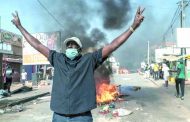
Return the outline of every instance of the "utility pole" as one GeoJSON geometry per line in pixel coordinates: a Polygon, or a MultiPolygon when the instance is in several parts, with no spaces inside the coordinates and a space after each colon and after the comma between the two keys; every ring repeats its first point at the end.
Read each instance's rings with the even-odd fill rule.
{"type": "Polygon", "coordinates": [[[149,48],[150,50],[149,45],[149,40],[147,43],[148,48],[147,53],[147,63],[149,67],[150,61],[150,53],[149,48]]]}
{"type": "MultiPolygon", "coordinates": [[[[189,2],[182,0],[181,1],[180,5],[181,11],[181,15],[180,13],[181,17],[180,18],[181,28],[185,27],[184,23],[185,15],[185,11],[184,13],[185,7],[187,7],[189,3],[189,2]]],[[[183,57],[183,63],[185,67],[186,67],[185,54],[186,56],[186,49],[187,48],[183,47],[181,49],[181,54],[183,57]]],[[[187,69],[185,68],[185,75],[187,73],[187,69]]]]}
{"type": "MultiPolygon", "coordinates": [[[[4,87],[4,81],[2,68],[3,70],[2,66],[3,68],[3,59],[2,61],[3,57],[3,55],[4,54],[0,53],[0,69],[1,67],[0,72],[0,89],[3,89],[4,87]]],[[[2,36],[1,30],[2,32],[1,27],[1,15],[0,17],[0,43],[2,43],[2,41],[1,34],[2,36]]],[[[2,48],[3,47],[0,47],[0,51],[2,48]]]]}
{"type": "MultiPolygon", "coordinates": [[[[181,0],[181,16],[180,20],[181,28],[185,27],[184,26],[184,0],[181,0]]],[[[184,56],[185,54],[185,48],[181,48],[181,55],[184,56]]]]}
{"type": "MultiPolygon", "coordinates": [[[[180,25],[182,29],[184,26],[185,12],[184,13],[185,8],[188,4],[187,1],[181,0],[180,3],[181,12],[180,17],[180,25]]],[[[181,54],[183,57],[186,53],[186,48],[181,48],[181,54]]],[[[185,65],[185,61],[184,59],[184,63],[185,65]]]]}
{"type": "Polygon", "coordinates": [[[181,0],[180,4],[181,8],[181,12],[180,17],[181,15],[180,21],[180,25],[182,29],[184,25],[184,0],[181,0]]]}

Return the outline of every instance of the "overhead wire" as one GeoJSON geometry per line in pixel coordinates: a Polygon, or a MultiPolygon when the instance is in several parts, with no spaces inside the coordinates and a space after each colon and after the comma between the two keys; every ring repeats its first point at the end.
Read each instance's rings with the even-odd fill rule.
{"type": "Polygon", "coordinates": [[[131,1],[133,2],[130,2],[132,6],[137,6],[138,8],[139,4],[142,4],[142,7],[148,8],[146,7],[157,9],[164,9],[168,10],[175,9],[177,7],[170,6],[164,7],[166,6],[159,6],[155,5],[157,6],[149,4],[145,4],[137,2],[131,1]]]}
{"type": "Polygon", "coordinates": [[[178,18],[180,14],[179,11],[180,13],[180,7],[178,5],[178,8],[176,10],[170,23],[169,26],[163,36],[164,41],[166,37],[166,35],[171,31],[169,30],[173,30],[173,26],[178,18]]]}
{"type": "Polygon", "coordinates": [[[42,2],[39,1],[41,0],[37,0],[37,1],[44,10],[54,19],[57,24],[63,28],[65,27],[58,21],[58,20],[48,9],[42,2]]]}
{"type": "MultiPolygon", "coordinates": [[[[163,37],[163,39],[164,41],[167,35],[170,31],[173,33],[173,28],[176,21],[180,15],[181,13],[180,12],[181,10],[179,5],[175,12],[173,16],[172,20],[168,28],[164,34],[163,37]]],[[[184,7],[187,7],[189,5],[190,1],[190,0],[189,1],[185,1],[187,2],[184,7]]]]}

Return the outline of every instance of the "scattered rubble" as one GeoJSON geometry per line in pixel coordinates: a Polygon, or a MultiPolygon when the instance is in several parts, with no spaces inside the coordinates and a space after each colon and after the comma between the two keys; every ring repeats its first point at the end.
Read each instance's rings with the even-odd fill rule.
{"type": "Polygon", "coordinates": [[[0,89],[0,99],[6,97],[10,96],[10,92],[9,94],[6,90],[0,89]]]}
{"type": "Polygon", "coordinates": [[[45,80],[41,80],[38,84],[38,88],[39,87],[47,86],[51,84],[50,81],[45,80]]]}
{"type": "Polygon", "coordinates": [[[45,95],[50,95],[50,92],[46,92],[44,93],[43,93],[36,95],[25,98],[12,100],[6,100],[8,99],[2,100],[0,102],[0,114],[12,112],[19,112],[23,111],[23,104],[30,101],[35,100],[40,97],[47,96],[45,95]]]}
{"type": "Polygon", "coordinates": [[[120,94],[123,95],[128,95],[128,97],[131,92],[135,92],[141,90],[141,87],[139,86],[129,86],[119,85],[117,86],[120,94]]]}
{"type": "Polygon", "coordinates": [[[20,112],[24,110],[23,104],[19,105],[16,105],[11,107],[9,106],[3,109],[0,109],[0,114],[9,113],[11,113],[20,112]]]}
{"type": "Polygon", "coordinates": [[[109,108],[115,108],[115,103],[113,102],[109,104],[109,108]]]}
{"type": "Polygon", "coordinates": [[[24,110],[23,104],[19,105],[16,105],[9,108],[6,108],[5,111],[6,113],[13,112],[20,112],[24,110]]]}
{"type": "MultiPolygon", "coordinates": [[[[111,103],[101,106],[100,107],[99,113],[103,115],[104,115],[108,116],[106,115],[113,116],[110,118],[115,117],[120,117],[129,115],[133,113],[132,111],[128,110],[126,109],[128,108],[116,108],[115,104],[117,103],[111,102],[111,103]]],[[[140,110],[141,110],[141,108],[137,108],[140,110]]]]}
{"type": "Polygon", "coordinates": [[[50,93],[51,92],[46,92],[44,93],[43,93],[29,97],[17,100],[18,101],[14,101],[11,103],[7,104],[7,106],[12,106],[25,103],[33,100],[38,98],[39,97],[46,96],[44,95],[49,95],[50,93]]]}
{"type": "Polygon", "coordinates": [[[120,117],[129,115],[133,113],[132,111],[128,110],[125,108],[121,108],[113,110],[112,114],[114,114],[112,115],[116,117],[119,116],[120,117]]]}
{"type": "MultiPolygon", "coordinates": [[[[40,102],[47,101],[50,99],[50,92],[40,92],[36,94],[30,93],[25,94],[23,97],[16,97],[15,95],[19,94],[20,93],[30,92],[34,90],[35,92],[35,89],[30,82],[28,82],[24,85],[20,84],[15,84],[11,93],[8,93],[6,90],[0,89],[0,114],[15,112],[20,112],[24,110],[23,104],[28,103],[26,104],[31,104],[30,101],[34,102],[33,103],[33,104],[37,104],[40,100],[40,102]],[[4,98],[7,97],[10,96],[9,98],[4,98]],[[41,97],[43,98],[40,98],[41,97]]],[[[48,85],[43,82],[42,84],[47,85],[48,85]]],[[[21,96],[23,95],[18,95],[21,96]]]]}
{"type": "Polygon", "coordinates": [[[138,111],[142,111],[143,109],[138,107],[134,110],[138,111]]]}
{"type": "Polygon", "coordinates": [[[4,114],[6,112],[2,109],[0,109],[0,114],[4,114]]]}
{"type": "Polygon", "coordinates": [[[15,94],[19,93],[32,91],[32,87],[26,86],[20,86],[22,87],[18,88],[17,89],[12,91],[11,94],[15,94]]]}

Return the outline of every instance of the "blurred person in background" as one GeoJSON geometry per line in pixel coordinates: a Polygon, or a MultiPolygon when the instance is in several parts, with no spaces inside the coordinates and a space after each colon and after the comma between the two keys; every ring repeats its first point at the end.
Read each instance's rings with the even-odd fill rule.
{"type": "Polygon", "coordinates": [[[176,93],[177,91],[176,96],[177,98],[180,97],[182,101],[183,99],[184,101],[184,97],[185,85],[185,68],[184,61],[181,59],[180,59],[178,64],[177,65],[177,69],[176,84],[176,93]],[[179,87],[180,85],[180,89],[179,91],[179,87]]]}
{"type": "Polygon", "coordinates": [[[165,82],[165,87],[168,87],[168,83],[169,75],[169,70],[170,70],[168,66],[164,63],[163,62],[163,66],[162,70],[163,74],[163,78],[165,82]]]}

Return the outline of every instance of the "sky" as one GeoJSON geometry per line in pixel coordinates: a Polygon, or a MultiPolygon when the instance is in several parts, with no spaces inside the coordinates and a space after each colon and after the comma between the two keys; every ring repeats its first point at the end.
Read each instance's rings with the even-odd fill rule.
{"type": "MultiPolygon", "coordinates": [[[[146,8],[143,14],[145,18],[141,25],[124,44],[113,53],[114,56],[123,68],[134,69],[140,67],[140,61],[146,61],[147,55],[147,42],[149,41],[151,47],[154,47],[154,45],[160,45],[164,40],[169,41],[176,41],[174,32],[176,27],[180,27],[179,15],[176,19],[175,23],[171,25],[174,14],[178,7],[179,0],[111,0],[0,0],[0,6],[1,28],[21,35],[21,34],[17,29],[11,22],[12,18],[13,18],[11,14],[16,10],[19,14],[20,19],[23,26],[27,31],[31,33],[46,32],[61,31],[62,40],[72,36],[76,36],[80,38],[85,48],[96,45],[104,45],[111,42],[114,39],[129,28],[133,21],[136,10],[139,6],[146,8]]],[[[190,27],[189,14],[189,5],[185,8],[185,12],[184,16],[185,18],[184,27],[190,27]]],[[[151,53],[154,53],[154,50],[150,50],[151,53]]]]}

